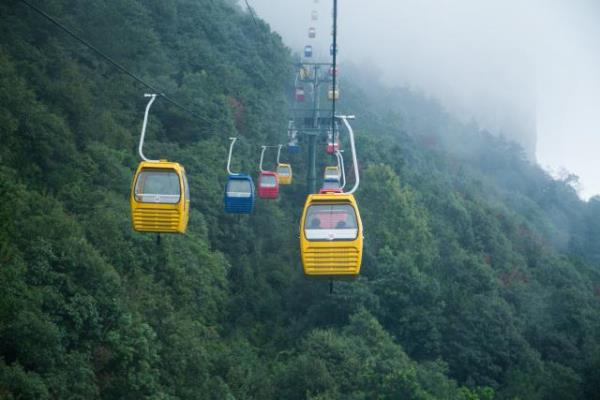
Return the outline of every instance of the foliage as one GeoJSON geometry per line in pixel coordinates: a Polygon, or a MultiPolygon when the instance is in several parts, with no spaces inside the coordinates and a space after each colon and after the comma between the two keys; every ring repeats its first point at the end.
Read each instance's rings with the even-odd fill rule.
{"type": "Polygon", "coordinates": [[[336,282],[331,295],[326,282],[305,280],[299,263],[297,225],[303,201],[303,156],[289,156],[297,181],[277,201],[257,203],[253,216],[227,216],[221,207],[228,136],[244,137],[237,149],[236,168],[255,171],[259,145],[284,141],[291,56],[277,35],[230,0],[108,0],[92,2],[53,0],[36,3],[129,69],[195,110],[200,120],[158,98],[151,113],[146,153],[182,162],[188,172],[192,198],[190,225],[187,235],[157,237],[131,231],[128,199],[146,90],[16,0],[0,4],[0,257],[0,397],[10,399],[460,399],[503,399],[598,398],[600,357],[599,271],[600,200],[580,201],[568,181],[555,180],[525,159],[516,145],[454,120],[433,100],[403,88],[388,89],[382,101],[347,81],[340,109],[361,113],[355,124],[362,178],[358,198],[365,227],[365,252],[361,277],[352,282],[336,282]]]}

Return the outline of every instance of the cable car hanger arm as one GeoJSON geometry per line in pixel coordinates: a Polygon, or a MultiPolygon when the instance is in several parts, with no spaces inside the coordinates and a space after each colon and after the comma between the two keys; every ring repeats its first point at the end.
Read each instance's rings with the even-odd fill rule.
{"type": "Polygon", "coordinates": [[[277,160],[277,164],[280,164],[280,159],[281,149],[283,145],[281,144],[279,144],[278,147],[277,160]]]}
{"type": "Polygon", "coordinates": [[[231,142],[229,150],[227,165],[227,171],[229,175],[238,175],[238,173],[235,173],[231,172],[230,166],[231,162],[233,148],[236,141],[237,141],[237,137],[230,137],[231,142]]]}
{"type": "Polygon", "coordinates": [[[348,130],[349,133],[353,164],[355,176],[355,182],[353,188],[347,193],[352,194],[357,190],[359,185],[360,181],[358,166],[355,145],[353,130],[347,119],[353,119],[356,117],[352,115],[353,116],[335,116],[342,120],[348,130]]]}
{"type": "Polygon", "coordinates": [[[260,172],[265,172],[263,168],[263,164],[264,154],[267,147],[263,145],[262,148],[260,160],[259,167],[260,172]]]}
{"type": "Polygon", "coordinates": [[[343,190],[346,184],[345,169],[344,163],[343,156],[340,150],[336,150],[336,155],[338,159],[338,168],[339,168],[341,172],[342,182],[343,182],[340,187],[343,190]]]}
{"type": "Polygon", "coordinates": [[[145,112],[139,145],[138,150],[139,150],[139,154],[142,160],[150,162],[159,162],[159,160],[151,160],[146,157],[143,153],[143,147],[145,136],[146,130],[149,111],[152,105],[156,98],[157,94],[144,94],[144,97],[151,97],[146,107],[145,112]]]}

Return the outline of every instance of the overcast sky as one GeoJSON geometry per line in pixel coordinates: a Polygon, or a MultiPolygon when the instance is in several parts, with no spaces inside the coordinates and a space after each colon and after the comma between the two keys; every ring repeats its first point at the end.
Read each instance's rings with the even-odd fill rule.
{"type": "MultiPolygon", "coordinates": [[[[380,79],[393,85],[408,85],[419,88],[441,100],[448,109],[465,119],[476,118],[483,125],[493,125],[495,120],[513,114],[530,114],[537,129],[537,160],[544,167],[554,170],[564,168],[580,176],[583,198],[600,192],[600,0],[339,0],[339,57],[342,64],[347,61],[381,71],[380,79]]],[[[331,10],[332,0],[249,0],[257,13],[281,34],[288,45],[298,51],[308,42],[307,33],[309,25],[317,28],[317,53],[327,57],[330,38],[331,10]],[[313,8],[319,11],[319,21],[311,21],[310,13],[313,8]]]]}

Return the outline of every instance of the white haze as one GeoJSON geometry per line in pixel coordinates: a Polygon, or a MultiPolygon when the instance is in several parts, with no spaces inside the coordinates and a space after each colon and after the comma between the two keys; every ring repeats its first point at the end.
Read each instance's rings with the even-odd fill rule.
{"type": "MultiPolygon", "coordinates": [[[[392,85],[406,85],[419,88],[441,100],[445,107],[465,120],[475,118],[482,127],[498,132],[522,134],[521,141],[532,146],[537,131],[536,159],[541,165],[552,170],[566,169],[580,176],[583,198],[600,193],[600,37],[600,0],[388,0],[339,0],[339,60],[368,66],[370,71],[381,71],[375,78],[392,85]]],[[[298,52],[308,42],[307,31],[309,26],[317,26],[320,56],[328,56],[329,37],[332,0],[251,0],[256,13],[282,35],[288,45],[298,52]],[[313,7],[321,11],[317,23],[310,21],[310,11],[313,7]]]]}

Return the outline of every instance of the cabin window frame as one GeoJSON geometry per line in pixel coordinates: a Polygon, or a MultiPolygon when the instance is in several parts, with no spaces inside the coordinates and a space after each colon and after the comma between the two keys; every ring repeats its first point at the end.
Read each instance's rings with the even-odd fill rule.
{"type": "Polygon", "coordinates": [[[355,241],[359,238],[360,228],[358,217],[358,213],[355,207],[351,203],[343,202],[316,202],[318,203],[313,203],[308,206],[305,214],[304,225],[302,228],[304,237],[307,241],[314,242],[350,242],[355,241]],[[352,214],[346,214],[354,216],[355,227],[344,229],[350,231],[350,230],[354,231],[354,237],[334,238],[323,237],[321,238],[309,237],[307,230],[320,231],[326,231],[329,236],[333,233],[330,231],[343,230],[339,228],[310,229],[309,226],[311,222],[309,219],[309,214],[311,207],[317,206],[347,206],[352,212],[352,214]]]}
{"type": "Polygon", "coordinates": [[[176,205],[180,203],[182,199],[182,190],[181,175],[175,168],[142,168],[142,170],[137,174],[133,189],[135,202],[146,204],[153,204],[176,205]],[[148,178],[143,175],[153,172],[163,174],[174,174],[177,178],[177,186],[178,190],[177,197],[177,201],[170,201],[168,202],[163,200],[164,197],[174,197],[174,194],[167,194],[138,192],[138,185],[141,179],[145,179],[143,183],[145,188],[146,184],[145,180],[148,178]],[[153,200],[155,201],[144,200],[144,196],[154,196],[159,196],[154,198],[160,201],[153,200]]]}

